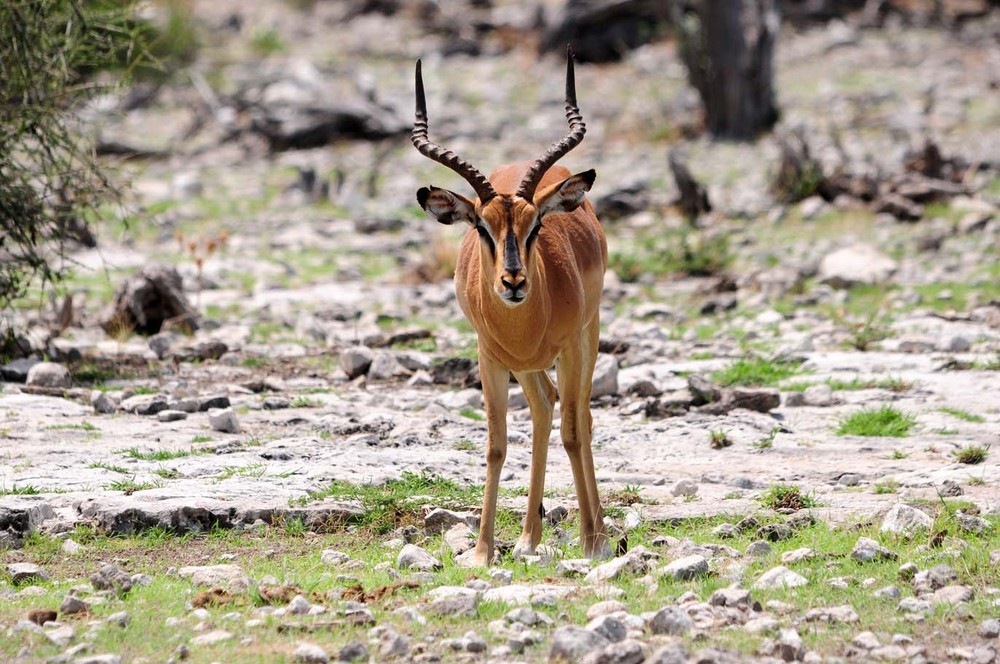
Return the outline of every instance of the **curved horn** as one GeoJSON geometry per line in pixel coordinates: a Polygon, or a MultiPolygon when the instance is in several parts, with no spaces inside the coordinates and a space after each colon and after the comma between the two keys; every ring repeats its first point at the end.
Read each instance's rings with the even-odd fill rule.
{"type": "Polygon", "coordinates": [[[561,140],[552,144],[544,155],[534,162],[523,178],[518,188],[516,195],[531,201],[542,176],[557,161],[580,143],[584,137],[587,128],[577,105],[575,86],[574,55],[571,46],[567,46],[566,100],[565,98],[566,115],[570,128],[568,134],[561,140]]]}
{"type": "Polygon", "coordinates": [[[446,166],[466,179],[476,192],[482,205],[497,195],[490,182],[480,171],[453,152],[442,147],[428,140],[428,124],[424,89],[421,72],[421,62],[418,58],[416,65],[415,79],[416,91],[416,102],[415,121],[410,140],[420,153],[446,166]]]}

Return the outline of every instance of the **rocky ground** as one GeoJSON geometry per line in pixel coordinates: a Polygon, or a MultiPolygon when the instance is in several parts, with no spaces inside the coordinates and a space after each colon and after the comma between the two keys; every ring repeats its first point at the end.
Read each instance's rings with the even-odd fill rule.
{"type": "MultiPolygon", "coordinates": [[[[25,328],[30,355],[3,366],[0,387],[0,539],[15,548],[31,530],[64,535],[82,523],[123,535],[158,526],[182,533],[300,519],[312,529],[359,515],[357,503],[319,496],[332,480],[378,484],[409,470],[480,485],[485,434],[472,331],[460,316],[447,274],[461,233],[426,220],[413,203],[414,189],[429,182],[459,190],[455,176],[418,156],[405,139],[412,105],[412,62],[423,56],[433,135],[486,169],[505,160],[534,156],[562,132],[560,58],[538,58],[522,41],[533,18],[499,2],[479,57],[446,54],[463,32],[428,30],[415,16],[372,13],[345,19],[337,3],[319,3],[310,11],[269,1],[247,8],[224,2],[196,8],[207,43],[185,75],[141,103],[108,98],[83,115],[103,143],[146,155],[120,165],[134,180],[134,200],[98,226],[98,247],[73,251],[69,322],[47,303],[3,313],[25,328]],[[151,337],[102,330],[115,288],[153,262],[176,268],[199,324],[192,336],[175,327],[151,337]],[[302,138],[318,107],[364,119],[357,136],[302,138]]],[[[640,47],[620,63],[578,66],[579,100],[590,129],[585,142],[565,160],[570,168],[598,168],[594,200],[603,211],[612,257],[602,311],[602,343],[593,402],[595,464],[603,492],[638,491],[642,503],[614,516],[617,525],[758,512],[758,494],[775,484],[795,485],[817,500],[812,514],[833,525],[878,519],[893,506],[957,494],[994,522],[1000,508],[1000,467],[989,447],[1000,441],[999,197],[996,14],[949,31],[895,23],[870,31],[842,21],[783,32],[776,52],[781,126],[753,144],[718,143],[697,134],[698,104],[669,41],[640,47]],[[782,204],[769,189],[785,137],[800,129],[825,172],[870,177],[881,189],[875,201],[847,195],[782,204]],[[682,156],[707,188],[715,210],[691,229],[670,203],[677,193],[666,166],[668,151],[682,156]],[[852,413],[889,405],[916,420],[907,437],[840,435],[837,428],[852,413]],[[748,386],[726,385],[725,371],[749,357],[789,369],[790,375],[748,386]],[[963,169],[957,182],[907,169],[929,139],[963,169]],[[728,258],[709,276],[690,276],[669,263],[682,253],[710,256],[714,246],[728,258]],[[985,447],[984,463],[961,463],[956,452],[985,447]]],[[[512,384],[511,434],[503,485],[511,490],[528,484],[530,418],[518,388],[512,384]]],[[[568,464],[554,435],[545,508],[574,507],[568,464]]],[[[630,616],[619,623],[623,634],[659,623],[630,616]]],[[[502,500],[515,510],[521,501],[513,490],[502,500]]],[[[623,654],[598,661],[641,661],[623,654]]]]}

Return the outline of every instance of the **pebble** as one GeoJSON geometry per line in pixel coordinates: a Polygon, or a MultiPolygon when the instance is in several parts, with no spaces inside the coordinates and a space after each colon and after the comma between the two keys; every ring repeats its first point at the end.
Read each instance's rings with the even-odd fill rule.
{"type": "Polygon", "coordinates": [[[884,518],[879,531],[907,536],[911,536],[920,531],[929,529],[933,524],[933,518],[923,511],[902,503],[898,503],[891,508],[884,518]]]}
{"type": "Polygon", "coordinates": [[[72,378],[67,368],[60,364],[46,361],[35,363],[27,372],[26,379],[26,385],[50,388],[69,388],[72,384],[72,378]]]}
{"type": "Polygon", "coordinates": [[[685,611],[678,607],[674,606],[668,606],[662,608],[653,615],[649,622],[649,628],[653,634],[657,634],[679,636],[683,636],[689,633],[693,629],[694,624],[691,618],[685,611]]]}
{"type": "Polygon", "coordinates": [[[442,568],[442,563],[436,558],[425,550],[418,546],[413,544],[406,544],[400,551],[397,557],[397,568],[401,570],[410,569],[416,571],[434,571],[442,568]]]}
{"type": "Polygon", "coordinates": [[[228,433],[241,433],[241,428],[235,412],[232,408],[223,408],[221,409],[209,409],[208,414],[209,424],[213,430],[228,433]]]}
{"type": "Polygon", "coordinates": [[[292,659],[296,662],[303,662],[309,664],[323,664],[330,661],[330,658],[326,651],[319,645],[308,643],[300,643],[292,653],[292,659]]]}
{"type": "Polygon", "coordinates": [[[784,566],[777,566],[764,573],[754,582],[753,587],[759,589],[788,588],[800,586],[808,584],[808,579],[784,566]]]}
{"type": "Polygon", "coordinates": [[[592,631],[574,626],[564,626],[559,628],[553,633],[551,646],[549,652],[549,661],[556,662],[562,661],[571,662],[577,662],[590,652],[607,646],[610,642],[605,636],[592,631]]]}
{"type": "Polygon", "coordinates": [[[669,576],[679,581],[690,580],[708,574],[709,570],[709,566],[707,560],[703,557],[699,555],[692,555],[680,558],[669,563],[660,570],[661,575],[669,576]]]}
{"type": "Polygon", "coordinates": [[[339,359],[340,366],[351,380],[367,372],[371,365],[374,359],[374,353],[371,349],[364,346],[356,346],[345,349],[341,353],[339,359]]]}
{"type": "Polygon", "coordinates": [[[882,546],[872,539],[864,537],[860,537],[856,542],[851,553],[851,557],[858,562],[869,562],[881,560],[892,560],[896,558],[897,554],[882,546]]]}

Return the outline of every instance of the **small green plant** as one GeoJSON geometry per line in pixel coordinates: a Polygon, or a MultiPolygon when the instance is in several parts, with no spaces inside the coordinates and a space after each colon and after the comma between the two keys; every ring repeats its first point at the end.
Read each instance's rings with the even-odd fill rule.
{"type": "Polygon", "coordinates": [[[197,444],[210,442],[214,441],[212,437],[207,435],[197,435],[192,438],[192,444],[197,444]]]}
{"type": "Polygon", "coordinates": [[[481,412],[473,408],[468,407],[460,409],[459,413],[461,416],[474,421],[482,421],[486,418],[481,412]]]}
{"type": "Polygon", "coordinates": [[[147,461],[164,461],[192,456],[193,454],[205,452],[190,450],[176,450],[178,451],[166,450],[143,451],[136,447],[131,448],[116,450],[116,453],[124,454],[128,457],[138,460],[147,461]]]}
{"type": "Polygon", "coordinates": [[[880,320],[877,313],[872,313],[866,318],[865,322],[850,325],[849,336],[845,343],[849,347],[862,352],[872,349],[875,344],[890,337],[891,333],[888,327],[880,320]]]}
{"type": "Polygon", "coordinates": [[[0,487],[0,496],[11,495],[38,495],[44,492],[42,490],[32,485],[20,485],[14,484],[9,489],[5,487],[0,487]]]}
{"type": "Polygon", "coordinates": [[[457,451],[463,451],[472,452],[477,450],[478,446],[470,440],[466,439],[463,439],[458,441],[453,444],[452,448],[457,451]]]}
{"type": "Polygon", "coordinates": [[[609,503],[627,506],[643,502],[641,495],[641,487],[637,485],[627,484],[622,487],[608,491],[606,496],[609,503]]]}
{"type": "Polygon", "coordinates": [[[987,459],[988,455],[989,446],[977,445],[967,445],[958,450],[953,453],[957,461],[963,464],[974,465],[982,463],[987,459]]]}
{"type": "Polygon", "coordinates": [[[180,473],[178,470],[164,467],[160,467],[150,472],[164,479],[176,479],[180,477],[180,473]]]}
{"type": "Polygon", "coordinates": [[[914,416],[902,412],[888,405],[885,405],[877,409],[864,409],[850,415],[841,421],[836,433],[840,435],[906,437],[918,422],[914,416]]]}
{"type": "Polygon", "coordinates": [[[790,377],[804,373],[799,360],[779,358],[770,359],[755,357],[740,359],[729,365],[712,373],[712,380],[723,386],[758,386],[775,385],[790,377]]]}
{"type": "Polygon", "coordinates": [[[709,440],[711,449],[720,449],[733,445],[732,441],[728,438],[728,431],[724,430],[714,430],[710,432],[709,440]]]}
{"type": "Polygon", "coordinates": [[[753,443],[753,447],[760,450],[767,449],[772,447],[777,434],[781,431],[781,427],[774,427],[767,436],[753,443]]]}
{"type": "Polygon", "coordinates": [[[982,423],[986,422],[986,418],[980,415],[956,408],[948,407],[943,407],[938,409],[941,412],[947,414],[964,421],[974,423],[982,423]]]}
{"type": "Polygon", "coordinates": [[[874,485],[874,493],[878,495],[887,494],[892,494],[897,493],[899,487],[899,483],[892,479],[888,479],[882,482],[879,482],[874,485]]]}
{"type": "Polygon", "coordinates": [[[129,474],[131,471],[119,465],[114,465],[101,462],[93,462],[88,467],[92,469],[100,469],[121,474],[129,474]]]}
{"type": "Polygon", "coordinates": [[[290,404],[292,408],[315,408],[320,406],[323,404],[318,400],[302,396],[298,396],[292,400],[290,404]]]}
{"type": "Polygon", "coordinates": [[[257,54],[266,56],[282,52],[286,50],[287,46],[277,31],[270,28],[263,30],[258,30],[252,35],[250,44],[252,48],[257,54]]]}
{"type": "Polygon", "coordinates": [[[98,427],[89,422],[85,421],[78,424],[73,424],[55,425],[46,427],[46,430],[76,430],[93,432],[94,431],[101,431],[98,427]]]}
{"type": "Polygon", "coordinates": [[[890,459],[897,460],[908,458],[910,454],[899,449],[895,449],[889,456],[890,459]]]}
{"type": "Polygon", "coordinates": [[[126,480],[117,480],[108,484],[105,488],[112,491],[122,491],[129,494],[139,491],[159,488],[163,485],[158,482],[136,482],[134,476],[126,480]]]}
{"type": "Polygon", "coordinates": [[[817,507],[819,503],[815,498],[802,492],[796,485],[775,484],[759,496],[758,501],[762,506],[775,510],[784,509],[798,510],[817,507]]]}

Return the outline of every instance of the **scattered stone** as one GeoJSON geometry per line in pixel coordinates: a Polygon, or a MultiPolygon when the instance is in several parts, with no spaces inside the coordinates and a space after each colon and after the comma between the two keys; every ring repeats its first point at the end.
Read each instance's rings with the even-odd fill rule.
{"type": "Polygon", "coordinates": [[[678,497],[684,497],[697,495],[698,489],[698,485],[696,481],[688,479],[682,479],[676,483],[671,491],[671,495],[678,497]]]}
{"type": "Polygon", "coordinates": [[[223,587],[233,592],[244,592],[249,588],[250,580],[240,566],[232,564],[219,564],[221,565],[198,566],[187,566],[177,569],[177,575],[181,578],[188,579],[193,585],[207,587],[223,587]]]}
{"type": "Polygon", "coordinates": [[[163,396],[159,394],[141,394],[123,399],[118,406],[121,410],[138,415],[147,416],[155,415],[164,410],[169,409],[170,405],[167,399],[163,396]]]}
{"type": "Polygon", "coordinates": [[[991,523],[985,519],[972,515],[967,515],[961,512],[956,512],[955,516],[962,531],[977,534],[981,534],[991,529],[991,523]]]}
{"type": "Polygon", "coordinates": [[[833,390],[826,382],[821,384],[813,385],[807,388],[803,393],[803,400],[805,405],[816,407],[827,407],[834,404],[833,390]]]}
{"type": "Polygon", "coordinates": [[[857,647],[867,650],[871,650],[877,648],[881,645],[876,635],[870,631],[866,631],[856,635],[852,642],[857,647]]]}
{"type": "Polygon", "coordinates": [[[873,593],[874,597],[879,598],[899,599],[901,596],[901,592],[899,588],[895,586],[887,586],[877,590],[873,593]]]}
{"type": "Polygon", "coordinates": [[[744,626],[744,630],[750,634],[768,634],[777,632],[779,628],[779,624],[777,620],[769,616],[762,616],[748,620],[744,626]]]}
{"type": "Polygon", "coordinates": [[[1000,638],[1000,619],[991,618],[984,621],[979,625],[978,633],[982,638],[991,639],[995,639],[1000,638]]]}
{"type": "Polygon", "coordinates": [[[917,566],[913,562],[908,562],[900,566],[898,573],[899,578],[906,580],[912,579],[919,571],[917,566]]]}
{"type": "Polygon", "coordinates": [[[574,664],[580,661],[584,656],[593,651],[606,646],[610,643],[608,639],[602,635],[592,631],[574,626],[564,626],[559,628],[554,632],[549,653],[549,662],[564,662],[568,664],[574,664]]]}
{"type": "Polygon", "coordinates": [[[821,283],[840,289],[846,289],[858,285],[872,285],[887,282],[898,269],[897,262],[882,254],[870,245],[859,243],[854,245],[838,249],[824,256],[820,262],[818,276],[821,283]]]}
{"type": "Polygon", "coordinates": [[[908,537],[914,535],[917,531],[929,529],[933,524],[933,519],[927,514],[921,510],[900,503],[893,506],[885,516],[879,531],[902,535],[908,537]]]}
{"type": "Polygon", "coordinates": [[[564,577],[575,577],[587,575],[591,570],[592,562],[588,559],[568,559],[557,562],[555,570],[558,575],[564,577]]]}
{"type": "Polygon", "coordinates": [[[295,662],[304,662],[310,664],[323,664],[330,661],[329,656],[321,646],[309,643],[300,643],[291,656],[295,662]]]}
{"type": "Polygon", "coordinates": [[[612,355],[603,353],[599,353],[597,357],[592,384],[592,398],[595,399],[604,396],[610,396],[617,395],[619,390],[618,379],[619,368],[617,359],[612,355]]]}
{"type": "Polygon", "coordinates": [[[215,645],[233,639],[234,635],[228,631],[222,630],[212,630],[194,637],[190,641],[191,645],[200,646],[206,646],[215,645]]]}
{"type": "Polygon", "coordinates": [[[622,641],[626,638],[627,632],[627,628],[617,617],[610,615],[603,615],[593,619],[587,624],[586,628],[603,636],[610,642],[615,643],[622,641]]]}
{"type": "Polygon", "coordinates": [[[62,602],[60,606],[59,612],[64,615],[70,615],[82,613],[88,613],[90,610],[90,605],[88,602],[73,595],[67,595],[62,602]]]}
{"type": "Polygon", "coordinates": [[[677,636],[683,636],[689,633],[693,629],[694,624],[691,618],[685,611],[678,607],[674,606],[667,606],[656,612],[649,622],[649,627],[653,634],[661,634],[677,636]]]}
{"type": "Polygon", "coordinates": [[[805,654],[805,648],[801,638],[798,633],[794,628],[780,629],[777,644],[778,654],[784,661],[789,662],[802,660],[805,654]]]}
{"type": "Polygon", "coordinates": [[[53,362],[46,362],[42,361],[35,364],[28,370],[26,378],[26,385],[51,388],[70,388],[72,381],[69,371],[63,365],[53,362]]]}
{"type": "Polygon", "coordinates": [[[73,664],[122,664],[123,662],[122,658],[118,655],[105,653],[78,657],[72,660],[73,664]]]}
{"type": "MultiPolygon", "coordinates": [[[[952,584],[958,578],[956,573],[953,568],[946,564],[939,564],[926,571],[926,580],[932,590],[936,590],[952,584]]],[[[921,581],[919,573],[914,580],[915,585],[920,585],[921,581]]]]}
{"type": "Polygon", "coordinates": [[[811,622],[819,621],[833,623],[854,623],[859,621],[859,616],[855,610],[849,605],[825,608],[817,608],[811,609],[806,613],[805,620],[811,622]]]}
{"type": "Polygon", "coordinates": [[[643,664],[688,664],[690,655],[686,647],[683,643],[674,643],[662,647],[656,650],[645,660],[643,664]]]}
{"type": "Polygon", "coordinates": [[[932,610],[932,606],[929,601],[913,597],[907,597],[900,601],[898,606],[900,610],[907,613],[922,614],[929,614],[932,610]]]}
{"type": "Polygon", "coordinates": [[[783,553],[781,557],[781,562],[784,564],[790,564],[812,559],[816,558],[818,554],[813,549],[805,547],[783,553]]]}
{"type": "Polygon", "coordinates": [[[350,555],[344,552],[328,549],[321,551],[321,557],[320,559],[322,563],[333,566],[342,565],[351,560],[350,555]]]}
{"type": "Polygon", "coordinates": [[[745,552],[747,556],[757,558],[762,558],[771,554],[772,548],[770,544],[765,541],[759,540],[753,542],[747,546],[747,548],[745,552]]]}
{"type": "Polygon", "coordinates": [[[346,662],[369,661],[369,655],[367,647],[361,641],[355,640],[347,643],[338,653],[338,660],[342,662],[346,662]]]}
{"type": "Polygon", "coordinates": [[[609,644],[599,651],[592,652],[581,660],[581,664],[640,664],[646,660],[646,647],[642,642],[632,639],[628,639],[609,644]]]}
{"type": "Polygon", "coordinates": [[[221,409],[212,409],[208,411],[209,423],[213,430],[228,433],[240,433],[241,429],[235,411],[231,408],[225,408],[221,409]]]}
{"type": "Polygon", "coordinates": [[[397,568],[401,570],[411,569],[415,571],[424,571],[428,572],[437,570],[442,568],[441,562],[422,548],[413,544],[406,544],[400,551],[397,557],[397,568]]]}
{"type": "Polygon", "coordinates": [[[28,374],[31,368],[40,362],[40,360],[27,358],[18,358],[0,367],[0,380],[18,383],[26,383],[28,374]]]}
{"type": "Polygon", "coordinates": [[[471,593],[435,599],[427,608],[428,612],[440,616],[449,616],[470,617],[478,615],[479,594],[471,593]]]}
{"type": "Polygon", "coordinates": [[[435,508],[424,518],[424,526],[425,534],[430,535],[440,534],[447,531],[455,525],[461,523],[474,530],[479,528],[480,520],[478,516],[470,512],[457,512],[440,508],[435,508]]]}
{"type": "Polygon", "coordinates": [[[760,576],[754,583],[753,587],[757,589],[790,588],[808,584],[808,579],[784,566],[778,566],[769,570],[760,576]]]}
{"type": "Polygon", "coordinates": [[[959,585],[949,585],[936,590],[930,598],[933,604],[957,604],[972,601],[974,594],[970,587],[959,585]]]}
{"type": "Polygon", "coordinates": [[[48,574],[39,566],[33,563],[9,563],[6,567],[7,574],[14,585],[24,585],[37,580],[44,581],[49,579],[48,574]]]}
{"type": "Polygon", "coordinates": [[[749,606],[750,594],[749,590],[741,588],[730,587],[716,590],[709,599],[709,604],[713,606],[720,606],[745,609],[749,606]]]}
{"type": "Polygon", "coordinates": [[[94,390],[91,394],[91,404],[97,413],[106,414],[112,414],[117,410],[120,398],[120,394],[113,392],[107,392],[99,390],[94,390]]]}
{"type": "Polygon", "coordinates": [[[125,572],[114,566],[105,564],[89,578],[95,590],[111,590],[119,595],[123,595],[129,592],[133,586],[134,582],[131,576],[125,572]]]}
{"type": "Polygon", "coordinates": [[[852,550],[851,557],[855,560],[862,563],[883,560],[894,560],[898,557],[894,552],[880,545],[872,539],[864,537],[860,537],[852,550]]]}
{"type": "Polygon", "coordinates": [[[374,358],[374,353],[370,348],[363,346],[356,346],[345,349],[340,355],[339,361],[341,367],[351,380],[366,373],[370,368],[374,358]]]}
{"type": "Polygon", "coordinates": [[[44,634],[49,641],[59,647],[64,648],[72,641],[76,634],[73,625],[53,623],[51,628],[44,630],[44,634]]]}
{"type": "Polygon", "coordinates": [[[670,576],[677,580],[690,580],[708,574],[709,568],[707,560],[703,557],[699,555],[693,555],[680,558],[668,564],[660,570],[660,574],[670,576]]]}
{"type": "Polygon", "coordinates": [[[157,413],[157,419],[159,422],[166,423],[184,420],[188,418],[188,413],[178,410],[165,409],[157,413]]]}
{"type": "Polygon", "coordinates": [[[647,571],[647,565],[640,557],[630,554],[611,560],[595,567],[586,575],[585,580],[590,583],[601,583],[615,580],[624,574],[641,574],[647,571]]]}

